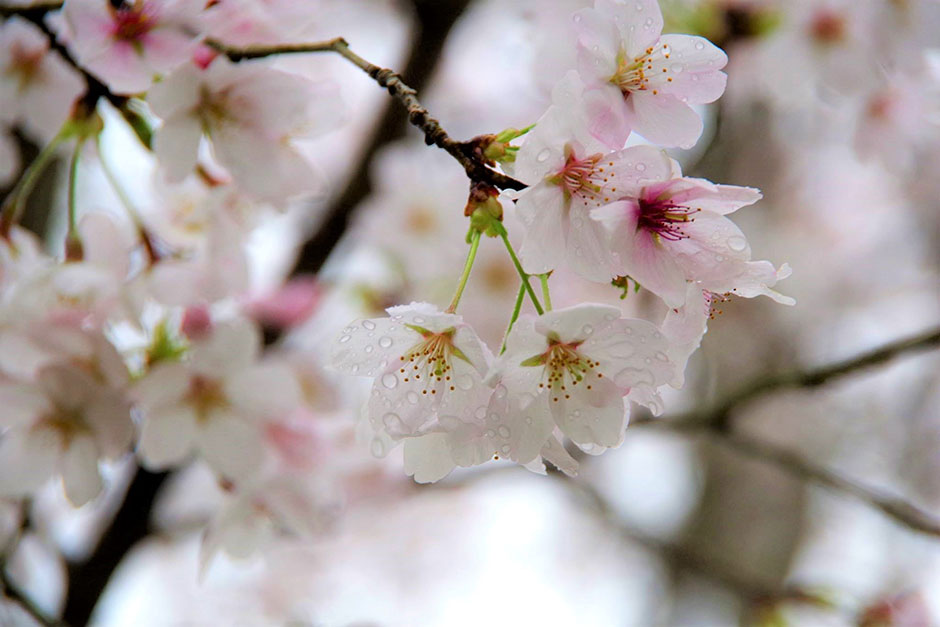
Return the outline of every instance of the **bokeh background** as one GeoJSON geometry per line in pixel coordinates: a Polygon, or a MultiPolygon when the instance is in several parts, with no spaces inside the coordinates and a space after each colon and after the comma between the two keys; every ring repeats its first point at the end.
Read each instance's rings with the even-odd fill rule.
{"type": "MultiPolygon", "coordinates": [[[[584,459],[578,479],[536,475],[502,462],[455,472],[437,484],[419,487],[401,471],[400,451],[380,461],[356,437],[356,417],[368,387],[315,369],[320,410],[310,418],[301,452],[323,496],[315,533],[303,538],[276,532],[261,552],[245,560],[222,554],[207,564],[200,561],[203,528],[227,499],[206,468],[195,463],[164,483],[154,514],[154,533],[133,548],[110,582],[93,620],[101,626],[224,625],[940,625],[940,538],[911,529],[856,496],[821,485],[805,468],[745,451],[716,430],[670,428],[669,420],[705,410],[768,374],[826,366],[940,324],[940,50],[940,3],[933,0],[663,0],[668,31],[706,35],[730,54],[728,92],[704,110],[706,133],[694,150],[672,152],[689,175],[763,189],[764,200],[734,215],[759,258],[792,265],[793,275],[777,288],[798,300],[791,309],[764,299],[726,301],[689,366],[686,388],[668,395],[666,415],[651,422],[638,410],[622,448],[584,459]]],[[[386,306],[420,300],[446,305],[464,260],[466,180],[460,165],[408,128],[401,110],[369,78],[336,56],[305,55],[277,60],[279,67],[339,83],[347,118],[332,133],[301,145],[329,182],[322,197],[265,220],[250,240],[252,284],[260,292],[275,287],[295,268],[318,272],[323,296],[312,319],[288,337],[287,346],[323,356],[338,329],[354,317],[379,315],[386,306]]],[[[549,104],[551,58],[581,0],[324,0],[311,3],[311,22],[295,34],[307,41],[342,35],[354,50],[376,64],[401,70],[452,137],[463,138],[533,123],[549,104]]],[[[729,432],[789,453],[809,465],[907,501],[940,518],[940,358],[927,350],[814,387],[774,390],[731,408],[729,432]]],[[[129,483],[131,462],[110,468],[108,496],[76,512],[52,485],[33,504],[32,525],[9,567],[46,612],[62,605],[67,562],[88,553],[129,483]]],[[[485,240],[461,308],[491,347],[499,343],[519,284],[503,248],[485,240]]],[[[589,301],[619,304],[627,314],[660,320],[665,311],[643,291],[620,300],[620,291],[558,271],[552,278],[555,307],[589,301]]],[[[118,127],[106,140],[122,153],[119,170],[141,182],[131,190],[140,207],[167,205],[145,174],[154,165],[118,127]]],[[[104,209],[120,206],[91,163],[86,181],[104,209]]],[[[61,202],[63,167],[43,185],[44,202],[61,202]]],[[[0,601],[0,624],[30,624],[21,611],[0,601]]],[[[517,242],[521,232],[506,201],[506,226],[517,242]]]]}

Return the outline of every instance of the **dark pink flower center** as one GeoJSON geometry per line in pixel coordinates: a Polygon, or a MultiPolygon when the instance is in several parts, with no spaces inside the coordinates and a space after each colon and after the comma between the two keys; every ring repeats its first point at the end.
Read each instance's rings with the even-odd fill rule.
{"type": "Polygon", "coordinates": [[[579,159],[573,150],[568,149],[565,165],[552,177],[551,181],[561,186],[570,197],[596,194],[601,190],[601,186],[594,182],[594,178],[603,173],[603,168],[598,169],[598,164],[603,155],[595,154],[579,159]]]}
{"type": "Polygon", "coordinates": [[[138,40],[156,26],[157,21],[146,5],[136,4],[130,7],[116,9],[114,13],[114,35],[116,39],[131,42],[138,40]]]}
{"type": "Polygon", "coordinates": [[[653,233],[663,239],[671,241],[677,241],[688,237],[682,229],[683,225],[694,220],[694,214],[701,210],[675,204],[671,199],[658,197],[651,199],[641,197],[638,202],[640,209],[640,214],[638,219],[637,228],[653,233]]]}

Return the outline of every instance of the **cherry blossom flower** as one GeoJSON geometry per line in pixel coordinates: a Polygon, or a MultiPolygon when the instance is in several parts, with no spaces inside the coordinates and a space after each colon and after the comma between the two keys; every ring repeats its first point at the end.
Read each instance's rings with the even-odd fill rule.
{"type": "Polygon", "coordinates": [[[622,148],[632,129],[655,144],[691,148],[701,135],[703,124],[699,116],[689,105],[713,102],[724,93],[727,77],[721,70],[727,62],[725,53],[703,38],[685,35],[662,35],[663,19],[657,0],[639,0],[623,3],[606,0],[597,0],[594,8],[583,9],[574,15],[579,44],[578,73],[587,86],[583,95],[582,111],[590,121],[589,126],[594,134],[613,149],[622,148]]]}
{"type": "Polygon", "coordinates": [[[289,368],[273,363],[259,363],[260,333],[254,325],[243,319],[234,319],[215,326],[208,337],[194,345],[182,361],[157,363],[136,385],[136,394],[144,420],[139,445],[139,453],[145,465],[152,468],[164,468],[181,463],[194,450],[204,457],[211,467],[224,478],[239,479],[250,475],[264,461],[261,434],[262,421],[290,413],[299,401],[298,385],[289,368]]]}
{"type": "Polygon", "coordinates": [[[49,40],[38,27],[22,18],[14,16],[0,24],[0,121],[8,123],[23,123],[31,135],[44,141],[51,139],[69,117],[74,102],[85,90],[85,81],[57,52],[49,50],[49,40]]]}
{"type": "Polygon", "coordinates": [[[540,454],[551,461],[554,446],[550,441],[556,428],[581,447],[591,452],[620,445],[629,415],[629,405],[625,406],[624,395],[640,391],[654,407],[662,407],[656,389],[672,379],[674,367],[667,354],[669,346],[663,334],[650,322],[622,318],[619,308],[597,304],[582,304],[573,307],[552,311],[538,317],[526,315],[519,318],[508,338],[506,351],[497,361],[489,378],[497,384],[489,409],[489,435],[498,453],[520,463],[530,462],[540,454]]]}
{"type": "Polygon", "coordinates": [[[4,408],[0,421],[0,426],[9,428],[0,439],[0,495],[25,495],[31,493],[53,476],[61,474],[67,497],[76,506],[84,505],[100,492],[102,484],[98,469],[99,458],[114,459],[129,450],[133,435],[129,404],[120,392],[103,384],[82,368],[69,365],[55,365],[42,368],[34,383],[7,383],[0,386],[0,401],[4,408]]]}
{"type": "Polygon", "coordinates": [[[303,3],[298,3],[293,0],[223,0],[210,5],[203,14],[203,21],[209,34],[213,39],[232,46],[266,45],[302,41],[310,26],[319,22],[324,6],[324,2],[307,0],[303,3]]]}
{"type": "Polygon", "coordinates": [[[198,39],[191,25],[200,10],[200,4],[191,0],[139,0],[121,3],[117,6],[107,0],[67,0],[62,9],[67,32],[62,35],[78,62],[107,85],[115,93],[132,94],[146,91],[155,79],[179,66],[191,57],[198,43],[198,39]]]}
{"type": "Polygon", "coordinates": [[[552,106],[540,120],[519,151],[513,173],[531,186],[519,195],[515,209],[527,232],[520,253],[525,269],[532,273],[543,273],[554,269],[563,258],[571,268],[588,279],[605,282],[615,275],[610,260],[603,254],[605,234],[602,225],[590,218],[591,210],[611,202],[624,188],[668,176],[672,164],[662,151],[649,147],[636,147],[611,154],[598,142],[577,132],[569,116],[562,108],[552,106]]]}
{"type": "MultiPolygon", "coordinates": [[[[388,308],[389,317],[357,321],[346,327],[332,349],[330,364],[337,370],[344,373],[375,378],[371,395],[364,411],[373,430],[393,440],[421,435],[437,429],[439,416],[464,417],[477,409],[476,398],[480,389],[489,390],[483,382],[490,359],[488,350],[475,333],[458,315],[442,312],[427,302],[388,308]]],[[[384,441],[379,439],[373,451],[383,455],[386,451],[384,441]]]]}
{"type": "Polygon", "coordinates": [[[177,70],[149,92],[148,100],[153,110],[164,122],[155,134],[154,149],[170,180],[179,181],[195,167],[201,138],[205,134],[211,142],[214,156],[229,172],[242,190],[259,200],[276,202],[316,190],[320,181],[313,168],[291,143],[293,138],[325,131],[339,119],[339,104],[331,84],[314,82],[297,75],[274,69],[264,62],[243,62],[235,65],[220,55],[204,70],[190,63],[177,70]]]}
{"type": "Polygon", "coordinates": [[[790,274],[786,265],[778,271],[767,261],[752,262],[750,246],[741,230],[724,216],[761,198],[760,192],[752,188],[713,184],[707,180],[683,177],[675,163],[674,172],[667,177],[644,185],[621,189],[617,201],[592,211],[591,216],[605,225],[609,234],[606,250],[619,275],[628,275],[661,297],[672,308],[680,307],[685,303],[688,281],[695,281],[703,290],[719,294],[731,293],[746,297],[764,294],[779,302],[792,304],[792,300],[771,290],[778,280],[790,274]]]}

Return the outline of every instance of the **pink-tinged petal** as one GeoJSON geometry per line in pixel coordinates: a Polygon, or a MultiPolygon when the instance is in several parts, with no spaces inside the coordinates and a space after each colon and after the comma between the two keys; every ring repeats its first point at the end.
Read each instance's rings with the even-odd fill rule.
{"type": "Polygon", "coordinates": [[[526,134],[514,163],[510,165],[511,174],[520,180],[530,185],[537,185],[545,176],[561,170],[565,163],[564,144],[572,138],[570,124],[558,107],[550,107],[538,121],[535,128],[526,134]]]}
{"type": "Polygon", "coordinates": [[[216,325],[207,341],[198,345],[192,350],[190,362],[191,369],[206,376],[221,378],[238,372],[253,365],[261,351],[261,333],[256,324],[245,318],[237,318],[216,325]]]}
{"type": "Polygon", "coordinates": [[[732,280],[733,287],[724,290],[724,292],[730,292],[738,296],[749,298],[764,295],[781,304],[791,306],[796,304],[795,299],[781,294],[772,289],[777,282],[790,276],[792,270],[788,264],[783,264],[777,271],[769,261],[757,261],[744,264],[741,274],[732,280]]]}
{"type": "Polygon", "coordinates": [[[207,73],[190,64],[183,66],[155,85],[148,92],[147,101],[155,115],[166,120],[194,110],[200,102],[201,92],[205,84],[207,73]]]}
{"type": "Polygon", "coordinates": [[[69,31],[68,45],[81,60],[90,55],[98,54],[104,48],[108,46],[112,38],[114,22],[108,3],[100,0],[70,0],[63,5],[62,15],[69,31]]]}
{"type": "Polygon", "coordinates": [[[79,437],[72,441],[63,456],[61,470],[66,496],[73,506],[80,507],[90,501],[99,494],[102,488],[102,483],[98,468],[98,453],[93,439],[89,437],[79,437]]]}
{"type": "Polygon", "coordinates": [[[640,210],[637,200],[629,199],[615,202],[593,209],[590,213],[590,218],[601,225],[607,233],[605,244],[611,255],[611,268],[620,275],[625,275],[633,257],[633,248],[640,210]]]}
{"type": "Polygon", "coordinates": [[[130,449],[135,433],[130,414],[130,405],[121,394],[115,391],[102,388],[96,397],[87,408],[86,418],[93,427],[96,446],[101,456],[107,458],[114,459],[124,454],[130,449]]]}
{"type": "Polygon", "coordinates": [[[622,390],[607,378],[595,378],[577,385],[569,386],[565,393],[554,391],[549,394],[551,412],[559,428],[573,441],[580,445],[598,445],[610,448],[620,444],[626,425],[626,414],[622,390]]]}
{"type": "Polygon", "coordinates": [[[516,209],[526,231],[525,238],[519,253],[524,267],[529,272],[535,274],[547,272],[555,268],[561,261],[559,257],[561,251],[565,250],[565,207],[566,201],[561,187],[547,182],[542,182],[527,190],[519,199],[516,205],[516,209]]]}
{"type": "Polygon", "coordinates": [[[252,63],[261,67],[247,68],[253,71],[250,76],[238,82],[231,93],[232,107],[246,124],[256,129],[270,139],[274,140],[289,136],[310,136],[336,127],[343,113],[339,90],[335,84],[324,82],[317,83],[299,75],[272,69],[266,65],[252,63]]]}
{"type": "Polygon", "coordinates": [[[58,52],[50,52],[45,55],[39,69],[37,80],[30,84],[28,88],[20,93],[17,104],[22,119],[30,134],[44,141],[51,139],[71,113],[74,102],[86,91],[85,81],[75,69],[62,59],[58,52]]]}
{"type": "Polygon", "coordinates": [[[604,84],[584,89],[581,102],[581,110],[588,133],[595,139],[611,150],[619,150],[623,148],[633,129],[631,119],[624,105],[623,95],[618,88],[610,84],[604,84]]]}
{"type": "Polygon", "coordinates": [[[616,26],[623,41],[624,50],[630,58],[635,58],[643,53],[660,39],[664,23],[662,13],[657,0],[632,0],[628,2],[617,2],[613,0],[596,0],[595,5],[597,11],[601,13],[616,26]]]}
{"type": "Polygon", "coordinates": [[[566,309],[547,312],[543,315],[536,318],[534,324],[535,331],[544,337],[550,334],[557,334],[561,341],[567,343],[584,341],[607,328],[616,320],[621,317],[621,311],[616,307],[608,305],[588,303],[583,303],[566,309]]]}
{"type": "Polygon", "coordinates": [[[278,419],[283,418],[298,407],[300,400],[300,387],[292,370],[287,365],[268,363],[249,367],[229,377],[225,383],[225,394],[239,413],[248,416],[264,419],[278,419]]]}
{"type": "Polygon", "coordinates": [[[670,251],[688,279],[702,283],[704,288],[711,290],[711,283],[723,283],[739,273],[740,264],[750,259],[751,251],[743,232],[730,220],[722,216],[706,211],[694,213],[693,219],[682,225],[683,238],[668,244],[670,251]]]}
{"type": "Polygon", "coordinates": [[[671,181],[664,192],[675,204],[708,211],[722,215],[726,215],[735,211],[741,207],[750,205],[763,198],[760,190],[754,188],[715,184],[707,180],[687,177],[671,181]]]}
{"type": "Polygon", "coordinates": [[[634,118],[634,130],[651,142],[667,147],[676,146],[687,149],[695,145],[703,130],[703,123],[698,114],[678,98],[665,94],[656,95],[644,93],[632,93],[626,103],[631,107],[634,118]]]}
{"type": "Polygon", "coordinates": [[[194,170],[197,162],[199,145],[202,138],[202,129],[199,119],[194,115],[184,113],[177,116],[167,119],[162,127],[157,130],[154,139],[154,151],[164,170],[167,180],[174,182],[181,181],[194,170]]]}
{"type": "Polygon", "coordinates": [[[389,318],[376,318],[367,320],[358,320],[345,327],[331,347],[330,360],[331,367],[340,372],[361,376],[374,376],[381,371],[383,361],[387,365],[407,352],[422,339],[420,334],[389,318]]]}
{"type": "Polygon", "coordinates": [[[674,388],[679,389],[684,385],[685,370],[690,356],[697,350],[706,331],[710,308],[699,285],[690,282],[688,290],[686,302],[681,308],[668,310],[662,326],[663,333],[669,340],[669,347],[666,351],[670,359],[675,365],[675,375],[670,383],[674,388]]]}
{"type": "Polygon", "coordinates": [[[594,342],[584,346],[584,352],[591,358],[600,363],[598,369],[603,372],[622,389],[631,388],[647,388],[653,391],[673,378],[675,367],[668,355],[669,342],[662,332],[653,324],[643,320],[622,318],[612,322],[609,332],[595,335],[594,342]]]}
{"type": "Polygon", "coordinates": [[[579,71],[586,80],[593,82],[603,82],[609,79],[615,72],[617,68],[617,56],[621,49],[621,36],[609,15],[605,15],[595,9],[587,8],[576,12],[572,18],[578,39],[578,65],[579,71]]]}
{"type": "Polygon", "coordinates": [[[165,74],[186,62],[191,58],[198,44],[198,40],[186,34],[174,26],[160,28],[156,28],[145,35],[141,41],[144,60],[153,72],[160,74],[165,74]]]}
{"type": "Polygon", "coordinates": [[[128,95],[141,93],[147,90],[153,82],[153,71],[131,43],[122,41],[115,41],[109,47],[89,56],[83,61],[83,65],[103,82],[115,93],[128,95]]]}
{"type": "MultiPolygon", "coordinates": [[[[660,42],[664,49],[668,47],[670,58],[662,61],[669,61],[673,64],[678,64],[682,67],[672,70],[675,74],[716,72],[727,66],[728,58],[725,52],[703,37],[678,34],[665,34],[660,38],[660,42]]],[[[658,65],[659,56],[654,62],[654,69],[663,67],[658,65]]]]}
{"type": "Polygon", "coordinates": [[[643,145],[630,147],[606,157],[609,168],[606,170],[610,180],[611,194],[615,199],[633,195],[638,195],[640,186],[649,185],[650,183],[668,180],[672,175],[672,160],[664,150],[653,146],[643,145]]]}
{"type": "Polygon", "coordinates": [[[404,457],[404,468],[407,475],[412,476],[417,483],[431,483],[440,480],[452,471],[456,465],[450,456],[445,433],[432,433],[421,437],[406,440],[403,447],[404,457]]]}
{"type": "Polygon", "coordinates": [[[196,446],[201,455],[215,471],[223,477],[234,480],[246,479],[252,477],[262,463],[264,454],[262,433],[256,424],[248,422],[233,414],[225,412],[214,412],[209,419],[197,425],[196,434],[196,446]]]}
{"type": "Polygon", "coordinates": [[[256,133],[234,128],[223,127],[212,131],[211,137],[214,153],[222,165],[228,170],[241,189],[259,200],[277,203],[304,194],[311,194],[323,188],[325,182],[310,163],[289,143],[283,140],[273,141],[256,133]]]}
{"type": "Polygon", "coordinates": [[[62,444],[61,439],[55,431],[48,429],[16,430],[9,431],[0,437],[0,496],[19,496],[26,495],[38,488],[54,474],[62,444]]]}
{"type": "Polygon", "coordinates": [[[477,370],[481,377],[485,375],[488,370],[493,357],[489,349],[480,339],[471,326],[463,324],[457,327],[453,341],[455,345],[469,361],[471,366],[477,370]]]}
{"type": "MultiPolygon", "coordinates": [[[[544,393],[525,404],[536,388],[532,387],[530,392],[524,392],[529,398],[523,399],[518,393],[494,393],[490,401],[486,419],[487,435],[497,454],[521,464],[525,464],[537,458],[554,429],[554,424],[544,410],[547,399],[544,393]]],[[[533,366],[532,370],[542,370],[533,366]]],[[[502,390],[508,390],[503,385],[502,390]]]]}
{"type": "Polygon", "coordinates": [[[684,301],[686,290],[686,279],[685,274],[673,258],[666,242],[662,241],[657,237],[641,229],[635,233],[630,257],[623,259],[625,273],[637,281],[645,288],[657,294],[671,307],[680,307],[684,301]]]}
{"type": "Polygon", "coordinates": [[[603,225],[591,219],[589,207],[579,202],[572,202],[569,216],[570,224],[566,246],[568,264],[576,273],[589,280],[607,284],[616,273],[612,271],[605,243],[607,238],[603,225]]]}
{"type": "Polygon", "coordinates": [[[145,467],[152,470],[160,470],[182,463],[192,450],[195,437],[197,417],[190,405],[180,404],[172,406],[156,408],[146,412],[138,446],[138,453],[145,467]]]}
{"type": "Polygon", "coordinates": [[[552,435],[540,452],[543,459],[551,463],[569,477],[577,476],[579,467],[578,462],[571,456],[560,442],[552,435]]]}
{"type": "Polygon", "coordinates": [[[160,406],[174,405],[179,402],[188,391],[190,378],[190,374],[184,365],[178,362],[162,362],[149,369],[143,377],[134,384],[130,395],[144,408],[154,408],[160,406]]]}
{"type": "Polygon", "coordinates": [[[0,428],[13,427],[30,424],[38,417],[51,409],[50,401],[41,388],[32,384],[6,383],[0,385],[0,406],[3,410],[0,414],[0,428]]]}
{"type": "MultiPolygon", "coordinates": [[[[683,73],[673,76],[673,81],[655,81],[656,89],[661,93],[671,95],[686,103],[695,104],[702,104],[714,102],[722,96],[727,84],[727,75],[722,72],[708,72],[704,73],[683,73]]],[[[663,73],[660,78],[665,77],[670,78],[663,73]]]]}

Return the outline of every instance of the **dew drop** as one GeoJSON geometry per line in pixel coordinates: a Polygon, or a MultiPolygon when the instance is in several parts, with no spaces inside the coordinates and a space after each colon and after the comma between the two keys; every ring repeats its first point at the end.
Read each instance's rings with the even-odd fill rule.
{"type": "Polygon", "coordinates": [[[500,450],[504,455],[508,455],[510,453],[511,449],[512,448],[508,445],[503,445],[500,450]]]}
{"type": "Polygon", "coordinates": [[[635,7],[638,12],[642,12],[644,8],[644,7],[643,3],[639,2],[637,2],[635,6],[635,7]]]}
{"type": "Polygon", "coordinates": [[[497,430],[498,433],[501,438],[508,438],[511,436],[511,432],[509,428],[505,425],[500,425],[497,430]]]}
{"type": "Polygon", "coordinates": [[[368,345],[364,348],[364,352],[367,354],[373,352],[374,348],[372,345],[368,345]]]}
{"type": "Polygon", "coordinates": [[[362,322],[362,326],[368,330],[374,330],[376,326],[374,322],[370,320],[366,320],[362,322]]]}
{"type": "Polygon", "coordinates": [[[584,335],[588,335],[592,334],[594,329],[591,325],[584,325],[581,330],[581,331],[584,335]]]}
{"type": "Polygon", "coordinates": [[[580,23],[582,20],[582,16],[579,14],[575,14],[572,19],[573,19],[573,22],[578,23],[580,23]]]}
{"type": "Polygon", "coordinates": [[[456,379],[457,386],[464,390],[470,390],[473,386],[473,378],[468,374],[462,374],[456,379]]]}
{"type": "Polygon", "coordinates": [[[419,324],[424,323],[425,321],[424,317],[416,316],[413,318],[413,322],[419,324]]]}
{"type": "Polygon", "coordinates": [[[391,412],[384,414],[382,420],[387,429],[395,431],[403,431],[403,424],[398,414],[391,412]]]}
{"type": "Polygon", "coordinates": [[[383,442],[378,438],[373,438],[371,445],[371,450],[372,454],[376,457],[383,457],[385,453],[385,446],[383,442]]]}
{"type": "Polygon", "coordinates": [[[495,437],[496,433],[493,429],[490,429],[486,430],[485,435],[487,438],[491,438],[491,439],[495,437]]]}
{"type": "Polygon", "coordinates": [[[717,262],[721,262],[724,261],[724,257],[721,255],[717,255],[716,254],[715,259],[717,262]]]}
{"type": "Polygon", "coordinates": [[[670,66],[671,71],[678,74],[682,72],[684,68],[685,67],[681,64],[675,63],[670,66]]]}
{"type": "Polygon", "coordinates": [[[697,43],[696,41],[695,48],[698,50],[703,50],[705,46],[703,42],[699,41],[697,43]]]}
{"type": "Polygon", "coordinates": [[[581,228],[583,224],[583,219],[579,217],[575,217],[572,221],[573,226],[576,228],[581,228]]]}
{"type": "Polygon", "coordinates": [[[344,343],[348,342],[351,338],[351,336],[349,335],[343,335],[339,340],[340,343],[344,343]]]}
{"type": "Polygon", "coordinates": [[[383,348],[388,348],[392,346],[393,342],[391,338],[387,336],[382,336],[378,341],[379,346],[383,348]]]}
{"type": "Polygon", "coordinates": [[[653,19],[648,17],[644,24],[645,28],[648,29],[653,25],[653,19]]]}
{"type": "Polygon", "coordinates": [[[656,359],[663,362],[668,362],[668,356],[664,353],[660,351],[655,354],[656,359]]]}
{"type": "Polygon", "coordinates": [[[522,393],[519,398],[520,402],[520,406],[524,408],[531,404],[535,399],[535,397],[528,393],[522,393]]]}
{"type": "Polygon", "coordinates": [[[498,399],[504,398],[507,393],[507,388],[503,385],[499,384],[495,389],[495,397],[498,399]]]}
{"type": "Polygon", "coordinates": [[[350,367],[350,371],[353,375],[354,374],[358,373],[359,369],[359,365],[358,364],[354,364],[350,367]]]}
{"type": "Polygon", "coordinates": [[[643,163],[638,163],[634,166],[636,170],[642,172],[646,170],[647,166],[643,163]]]}
{"type": "Polygon", "coordinates": [[[408,402],[414,405],[417,405],[420,399],[417,393],[413,391],[409,391],[406,395],[406,398],[408,402]]]}
{"type": "Polygon", "coordinates": [[[486,407],[481,407],[476,408],[475,415],[479,420],[484,420],[486,417],[486,407]]]}
{"type": "Polygon", "coordinates": [[[551,150],[547,148],[543,148],[537,155],[536,160],[539,162],[543,162],[547,160],[551,154],[551,150]]]}
{"type": "Polygon", "coordinates": [[[381,379],[382,384],[388,389],[394,389],[398,384],[398,380],[397,376],[393,373],[386,373],[381,379]]]}
{"type": "Polygon", "coordinates": [[[746,240],[742,237],[738,236],[733,236],[728,239],[727,244],[730,249],[735,252],[741,252],[745,250],[747,246],[746,240]]]}
{"type": "Polygon", "coordinates": [[[533,419],[529,416],[526,416],[524,420],[527,425],[531,425],[533,423],[533,419]]]}

